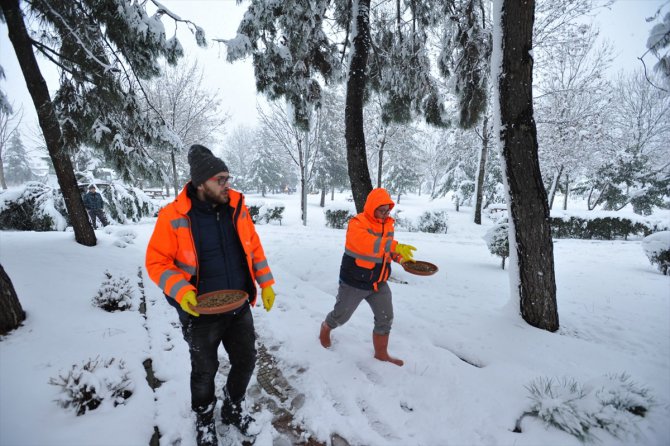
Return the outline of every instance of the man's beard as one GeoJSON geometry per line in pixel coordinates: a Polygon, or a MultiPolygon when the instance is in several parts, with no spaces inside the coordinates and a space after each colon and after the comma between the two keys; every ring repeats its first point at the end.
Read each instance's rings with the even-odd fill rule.
{"type": "Polygon", "coordinates": [[[209,202],[213,204],[227,204],[229,200],[228,191],[227,187],[221,190],[217,188],[216,190],[210,188],[208,184],[204,183],[203,188],[204,198],[209,202]]]}

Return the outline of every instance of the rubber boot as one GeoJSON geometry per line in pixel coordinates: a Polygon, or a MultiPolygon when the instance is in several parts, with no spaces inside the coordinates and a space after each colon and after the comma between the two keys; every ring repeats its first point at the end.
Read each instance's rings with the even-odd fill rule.
{"type": "Polygon", "coordinates": [[[330,333],[332,329],[328,326],[328,324],[324,321],[321,325],[319,337],[321,345],[325,348],[330,348],[331,346],[330,333]]]}
{"type": "Polygon", "coordinates": [[[218,446],[218,442],[215,425],[214,414],[214,405],[210,404],[209,406],[202,408],[195,409],[196,417],[196,442],[198,446],[218,446]]]}
{"type": "Polygon", "coordinates": [[[389,341],[389,334],[381,335],[373,333],[373,344],[375,351],[375,358],[381,361],[387,361],[399,366],[403,366],[404,362],[397,358],[392,357],[389,355],[387,350],[389,341]]]}

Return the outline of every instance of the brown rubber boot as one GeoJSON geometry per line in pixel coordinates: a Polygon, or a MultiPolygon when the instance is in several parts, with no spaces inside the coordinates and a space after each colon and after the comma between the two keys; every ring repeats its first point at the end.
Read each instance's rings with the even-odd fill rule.
{"type": "Polygon", "coordinates": [[[330,333],[332,329],[328,326],[326,322],[325,321],[321,324],[319,337],[321,345],[325,348],[330,348],[331,346],[330,333]]]}
{"type": "Polygon", "coordinates": [[[389,341],[389,335],[380,335],[373,332],[373,343],[375,351],[375,358],[381,361],[387,361],[399,366],[403,366],[404,362],[397,358],[391,357],[388,353],[387,349],[389,341]]]}

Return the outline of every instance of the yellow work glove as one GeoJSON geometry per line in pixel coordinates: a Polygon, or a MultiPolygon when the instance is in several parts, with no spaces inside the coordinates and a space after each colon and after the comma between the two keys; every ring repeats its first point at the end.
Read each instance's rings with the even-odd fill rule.
{"type": "Polygon", "coordinates": [[[413,262],[414,260],[413,255],[413,251],[417,250],[414,246],[403,244],[398,243],[396,246],[396,253],[400,254],[402,257],[401,263],[402,262],[408,261],[413,262]]]}
{"type": "Polygon", "coordinates": [[[186,312],[196,317],[200,315],[200,314],[194,311],[191,307],[195,307],[197,305],[197,301],[196,296],[194,291],[189,291],[184,294],[180,303],[181,308],[186,312]]]}
{"type": "Polygon", "coordinates": [[[275,293],[271,286],[262,289],[261,296],[263,304],[264,309],[268,312],[270,311],[274,303],[275,297],[275,293]]]}

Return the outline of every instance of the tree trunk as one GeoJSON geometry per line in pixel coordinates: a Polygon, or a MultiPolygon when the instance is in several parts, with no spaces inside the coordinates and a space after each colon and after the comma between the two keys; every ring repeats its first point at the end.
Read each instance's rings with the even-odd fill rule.
{"type": "Polygon", "coordinates": [[[474,223],[481,225],[481,216],[483,196],[483,191],[486,167],[486,162],[488,154],[488,116],[485,116],[483,121],[482,130],[482,146],[480,156],[476,190],[476,200],[474,218],[474,223]]]}
{"type": "Polygon", "coordinates": [[[569,193],[569,176],[570,175],[566,174],[565,187],[564,195],[563,210],[567,210],[568,197],[569,193]]]}
{"type": "Polygon", "coordinates": [[[334,201],[335,186],[333,185],[331,188],[331,201],[334,201]]]}
{"type": "Polygon", "coordinates": [[[388,126],[384,125],[382,135],[379,141],[378,146],[378,170],[377,187],[380,188],[382,187],[383,159],[383,154],[384,148],[386,141],[386,137],[388,126]]]}
{"type": "Polygon", "coordinates": [[[26,315],[18,299],[18,297],[11,281],[11,280],[0,263],[0,335],[4,335],[20,326],[21,322],[25,320],[26,315]]]}
{"type": "Polygon", "coordinates": [[[365,201],[372,188],[372,184],[367,162],[364,130],[363,123],[363,101],[367,79],[366,71],[370,41],[369,16],[370,0],[358,0],[358,9],[352,11],[352,20],[356,20],[355,28],[357,32],[353,41],[353,53],[350,61],[347,85],[345,112],[345,137],[347,149],[347,155],[348,169],[353,197],[357,212],[363,212],[365,201]]]}
{"type": "Polygon", "coordinates": [[[501,42],[494,46],[494,52],[502,50],[501,66],[494,67],[494,78],[498,92],[500,119],[498,123],[499,139],[502,146],[502,165],[506,178],[510,202],[509,207],[513,223],[510,227],[510,251],[516,254],[517,269],[511,267],[510,274],[519,274],[511,278],[518,286],[520,311],[524,320],[533,326],[553,332],[559,328],[557,308],[553,249],[549,221],[549,211],[546,192],[542,181],[538,157],[537,136],[532,103],[532,75],[533,61],[531,56],[535,1],[503,0],[499,21],[501,42]]]}
{"type": "Polygon", "coordinates": [[[177,172],[176,165],[176,158],[174,150],[171,150],[171,160],[172,168],[173,186],[175,194],[175,198],[177,196],[179,192],[179,188],[177,172]]]}
{"type": "Polygon", "coordinates": [[[37,113],[38,119],[50,157],[52,161],[65,204],[74,232],[76,242],[86,246],[96,246],[96,237],[83,204],[81,195],[79,191],[71,160],[63,145],[61,130],[55,112],[53,104],[50,98],[48,88],[37,63],[19,5],[19,0],[3,0],[1,4],[8,29],[8,33],[37,113]]]}
{"type": "Polygon", "coordinates": [[[555,198],[556,190],[557,190],[564,167],[562,164],[554,177],[552,183],[550,187],[550,191],[548,201],[548,206],[550,210],[552,209],[554,200],[555,198]]]}
{"type": "Polygon", "coordinates": [[[320,207],[325,207],[325,200],[326,194],[327,192],[326,187],[322,187],[320,201],[320,207]]]}
{"type": "Polygon", "coordinates": [[[5,189],[6,191],[7,187],[4,171],[4,166],[1,154],[0,155],[0,185],[4,191],[5,189]]]}

